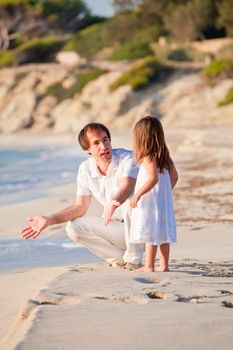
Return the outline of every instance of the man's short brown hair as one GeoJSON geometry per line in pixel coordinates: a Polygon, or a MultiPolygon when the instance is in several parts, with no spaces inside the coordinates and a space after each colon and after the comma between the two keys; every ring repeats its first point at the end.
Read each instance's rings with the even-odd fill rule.
{"type": "Polygon", "coordinates": [[[98,131],[96,130],[104,131],[108,137],[111,142],[111,137],[110,132],[106,126],[100,123],[89,123],[81,130],[78,136],[78,139],[79,143],[83,150],[87,150],[90,146],[89,141],[87,137],[87,132],[90,131],[98,131]]]}

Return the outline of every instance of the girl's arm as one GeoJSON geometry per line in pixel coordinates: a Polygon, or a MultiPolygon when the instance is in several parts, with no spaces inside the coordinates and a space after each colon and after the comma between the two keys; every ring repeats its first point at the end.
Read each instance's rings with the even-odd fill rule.
{"type": "Polygon", "coordinates": [[[156,165],[155,160],[152,160],[152,161],[147,157],[145,157],[142,162],[142,166],[146,169],[148,177],[147,181],[144,184],[132,198],[131,197],[130,204],[132,208],[135,208],[137,205],[137,203],[140,199],[142,195],[146,194],[148,192],[154,187],[158,180],[158,173],[156,165]]]}
{"type": "Polygon", "coordinates": [[[169,172],[171,183],[172,188],[174,188],[178,180],[178,173],[173,162],[172,161],[172,165],[170,169],[169,168],[169,172]]]}

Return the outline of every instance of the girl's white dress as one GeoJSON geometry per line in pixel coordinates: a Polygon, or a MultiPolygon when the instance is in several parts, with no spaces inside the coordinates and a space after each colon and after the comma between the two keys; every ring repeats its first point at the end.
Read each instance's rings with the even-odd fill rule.
{"type": "MultiPolygon", "coordinates": [[[[151,244],[158,245],[165,243],[172,243],[176,242],[176,224],[173,206],[173,196],[170,178],[168,170],[164,169],[164,173],[158,173],[158,182],[150,191],[143,195],[137,204],[137,207],[132,210],[130,241],[134,243],[139,243],[143,242],[151,244]]],[[[141,164],[139,171],[135,188],[135,193],[142,187],[148,178],[146,169],[141,164]]]]}

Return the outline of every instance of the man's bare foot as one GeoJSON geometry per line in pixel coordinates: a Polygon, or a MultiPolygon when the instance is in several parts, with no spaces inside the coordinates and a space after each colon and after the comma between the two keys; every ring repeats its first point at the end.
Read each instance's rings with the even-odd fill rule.
{"type": "Polygon", "coordinates": [[[129,271],[134,271],[142,266],[140,265],[142,264],[136,264],[129,262],[128,261],[124,267],[126,269],[131,270],[129,271]]]}
{"type": "Polygon", "coordinates": [[[125,267],[127,263],[126,263],[122,261],[123,262],[115,262],[107,264],[111,267],[114,267],[125,268],[125,267]]]}
{"type": "Polygon", "coordinates": [[[156,271],[161,272],[169,272],[170,271],[168,267],[160,266],[156,269],[156,271]]]}
{"type": "Polygon", "coordinates": [[[136,272],[154,272],[154,268],[152,267],[151,267],[142,266],[134,270],[136,272]]]}

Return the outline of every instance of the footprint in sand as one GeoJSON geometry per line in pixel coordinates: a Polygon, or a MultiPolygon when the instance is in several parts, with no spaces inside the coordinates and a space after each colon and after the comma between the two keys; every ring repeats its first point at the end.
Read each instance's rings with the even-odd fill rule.
{"type": "Polygon", "coordinates": [[[233,302],[224,301],[222,302],[223,306],[224,306],[228,308],[233,308],[233,302]]]}
{"type": "Polygon", "coordinates": [[[135,277],[135,281],[145,284],[154,284],[159,282],[158,280],[143,278],[145,277],[137,277],[136,279],[135,277]]]}
{"type": "Polygon", "coordinates": [[[68,270],[71,272],[76,272],[80,273],[85,272],[90,272],[95,271],[95,269],[90,267],[72,267],[68,270]]]}
{"type": "Polygon", "coordinates": [[[145,294],[151,299],[166,299],[168,298],[168,294],[165,293],[160,291],[149,291],[145,294]]]}
{"type": "Polygon", "coordinates": [[[138,277],[134,279],[136,280],[135,281],[145,284],[158,284],[163,287],[169,285],[167,284],[171,284],[170,283],[168,279],[151,279],[142,277],[138,277]]]}
{"type": "Polygon", "coordinates": [[[219,290],[219,291],[222,295],[227,296],[233,295],[233,292],[225,290],[219,290]]]}
{"type": "MultiPolygon", "coordinates": [[[[210,299],[214,299],[223,297],[224,296],[229,296],[233,295],[233,293],[229,291],[225,290],[219,290],[218,292],[221,294],[211,295],[203,295],[187,296],[178,295],[176,301],[179,302],[194,303],[198,303],[198,299],[202,303],[210,302],[210,299]]],[[[223,301],[223,303],[228,303],[227,301],[223,301]]],[[[232,306],[227,306],[230,307],[232,306]]]]}
{"type": "Polygon", "coordinates": [[[131,296],[121,296],[115,295],[117,296],[112,296],[110,299],[115,301],[127,303],[143,304],[147,304],[148,302],[144,297],[129,295],[131,296]]]}
{"type": "Polygon", "coordinates": [[[148,304],[148,299],[142,296],[136,295],[98,295],[92,292],[85,292],[87,291],[76,294],[65,294],[61,293],[48,295],[41,294],[37,296],[35,300],[30,300],[27,307],[23,311],[24,316],[21,318],[25,318],[29,317],[31,309],[37,306],[54,305],[58,306],[59,305],[75,305],[80,303],[84,301],[84,299],[94,299],[108,301],[120,302],[125,303],[144,304],[148,304]]]}
{"type": "Polygon", "coordinates": [[[179,295],[176,300],[178,302],[190,303],[197,304],[199,299],[202,297],[198,296],[189,296],[187,297],[179,295]]]}
{"type": "Polygon", "coordinates": [[[222,269],[220,270],[213,270],[207,273],[203,273],[202,275],[206,277],[233,277],[233,270],[229,269],[230,270],[226,269],[222,269]]]}
{"type": "Polygon", "coordinates": [[[145,298],[140,296],[134,295],[111,295],[109,296],[96,296],[95,299],[103,300],[108,301],[120,302],[130,304],[147,304],[148,302],[149,301],[145,298]]]}
{"type": "Polygon", "coordinates": [[[38,302],[38,306],[43,305],[74,305],[80,302],[81,298],[83,298],[83,295],[79,294],[72,294],[59,293],[55,294],[41,294],[37,296],[34,302],[38,302]]]}

